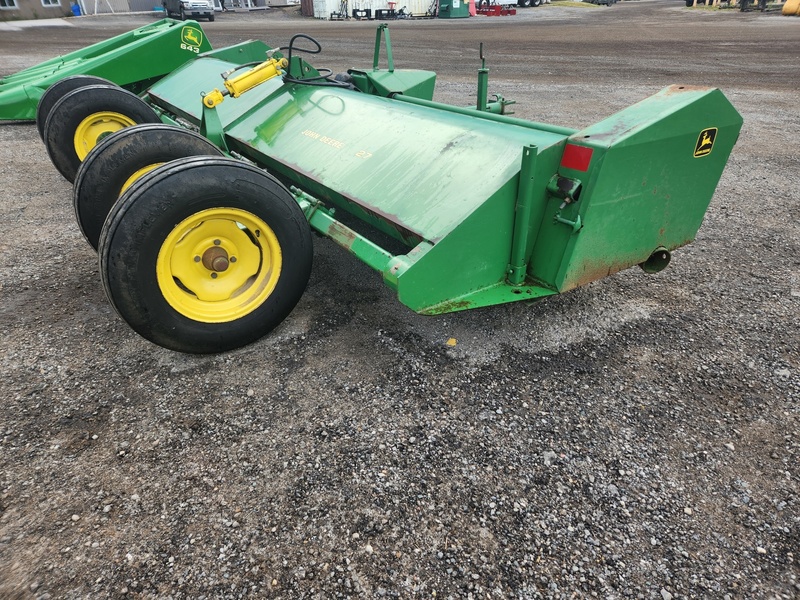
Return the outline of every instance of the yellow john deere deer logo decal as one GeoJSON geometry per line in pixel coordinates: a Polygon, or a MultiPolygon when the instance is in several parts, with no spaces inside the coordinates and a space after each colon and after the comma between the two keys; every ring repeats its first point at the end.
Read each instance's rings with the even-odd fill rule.
{"type": "Polygon", "coordinates": [[[203,40],[203,33],[199,30],[190,26],[184,26],[181,32],[181,48],[198,53],[203,40]]]}
{"type": "Polygon", "coordinates": [[[701,157],[706,156],[711,153],[718,130],[717,128],[707,128],[700,132],[694,151],[694,157],[701,157]]]}

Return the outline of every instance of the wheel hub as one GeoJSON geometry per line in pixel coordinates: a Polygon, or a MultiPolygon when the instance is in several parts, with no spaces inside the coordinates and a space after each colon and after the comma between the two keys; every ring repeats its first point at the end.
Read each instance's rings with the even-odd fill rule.
{"type": "Polygon", "coordinates": [[[109,111],[102,111],[87,116],[77,127],[74,134],[74,146],[76,154],[81,161],[88,155],[89,151],[93,148],[103,139],[112,133],[136,124],[133,119],[121,113],[109,111]]]}
{"type": "Polygon", "coordinates": [[[175,310],[187,317],[201,322],[224,322],[234,320],[256,309],[273,291],[279,278],[282,260],[280,246],[274,234],[267,224],[249,212],[233,208],[216,208],[201,211],[188,217],[176,226],[163,242],[157,261],[157,277],[164,297],[175,310]]]}
{"type": "MultiPolygon", "coordinates": [[[[202,256],[202,263],[208,270],[219,273],[228,269],[229,265],[229,256],[225,249],[217,245],[215,245],[207,249],[202,256]]],[[[219,240],[215,240],[215,244],[219,242],[219,240]]]]}

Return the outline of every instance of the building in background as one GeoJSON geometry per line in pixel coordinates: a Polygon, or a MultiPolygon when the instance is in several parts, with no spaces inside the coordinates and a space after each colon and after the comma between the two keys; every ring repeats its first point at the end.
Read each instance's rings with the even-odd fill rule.
{"type": "Polygon", "coordinates": [[[37,19],[58,18],[73,15],[71,0],[0,0],[0,21],[24,20],[37,19]]]}

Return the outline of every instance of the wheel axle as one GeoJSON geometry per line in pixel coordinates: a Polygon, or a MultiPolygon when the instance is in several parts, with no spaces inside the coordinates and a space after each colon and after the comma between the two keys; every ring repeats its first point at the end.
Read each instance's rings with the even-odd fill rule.
{"type": "Polygon", "coordinates": [[[209,248],[203,253],[202,260],[203,265],[210,271],[219,272],[223,272],[229,268],[229,259],[228,254],[225,249],[219,246],[214,246],[209,248]]]}

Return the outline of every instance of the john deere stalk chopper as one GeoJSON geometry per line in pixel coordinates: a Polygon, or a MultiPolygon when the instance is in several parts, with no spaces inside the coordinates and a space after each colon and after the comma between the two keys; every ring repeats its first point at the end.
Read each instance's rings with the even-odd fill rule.
{"type": "Polygon", "coordinates": [[[386,25],[378,27],[372,68],[337,74],[311,65],[298,54],[321,50],[313,39],[298,34],[282,49],[254,41],[198,55],[136,95],[112,84],[91,82],[61,94],[38,110],[48,151],[59,172],[75,182],[73,199],[80,230],[99,253],[103,284],[114,309],[142,336],[167,348],[190,353],[218,352],[245,345],[268,333],[288,315],[303,294],[311,269],[311,229],[329,238],[381,274],[403,304],[420,313],[431,315],[558,294],[634,265],[653,273],[667,267],[673,250],[693,241],[740,130],[743,120],[719,90],[675,85],[580,132],[503,115],[507,102],[499,97],[488,101],[486,66],[480,68],[477,106],[466,108],[432,102],[435,78],[433,72],[395,69],[386,25]],[[379,68],[379,57],[385,44],[388,68],[379,68]]]}

